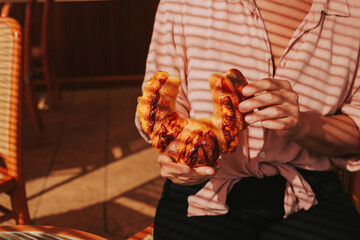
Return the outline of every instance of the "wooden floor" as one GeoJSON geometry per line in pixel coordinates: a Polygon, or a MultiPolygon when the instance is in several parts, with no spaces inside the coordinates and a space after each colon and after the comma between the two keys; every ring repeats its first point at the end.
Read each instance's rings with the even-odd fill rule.
{"type": "MultiPolygon", "coordinates": [[[[140,87],[120,87],[108,89],[98,89],[63,91],[63,97],[58,110],[43,110],[42,115],[45,127],[42,133],[42,144],[38,144],[26,114],[24,114],[23,145],[27,195],[33,224],[57,226],[73,228],[96,234],[109,239],[126,239],[152,223],[157,203],[160,197],[163,181],[159,174],[159,169],[156,162],[157,153],[139,135],[134,124],[134,117],[136,105],[136,99],[140,93],[140,87]]],[[[1,197],[0,201],[7,201],[1,197]]]]}

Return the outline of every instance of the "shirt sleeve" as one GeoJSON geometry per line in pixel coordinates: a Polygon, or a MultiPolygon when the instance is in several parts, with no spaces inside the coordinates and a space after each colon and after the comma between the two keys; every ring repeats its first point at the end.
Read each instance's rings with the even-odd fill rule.
{"type": "MultiPolygon", "coordinates": [[[[176,107],[179,114],[184,118],[189,118],[190,104],[187,98],[187,72],[186,68],[187,64],[186,59],[186,47],[184,41],[185,41],[182,32],[181,16],[174,14],[174,7],[178,7],[180,6],[165,0],[161,0],[158,6],[150,45],[146,63],[146,68],[144,80],[142,87],[143,90],[147,80],[151,78],[157,71],[165,71],[172,75],[180,77],[181,81],[176,107]]],[[[136,112],[135,120],[135,124],[140,134],[146,141],[150,142],[150,138],[143,132],[140,121],[136,112]]]]}
{"type": "MultiPolygon", "coordinates": [[[[357,71],[356,78],[355,76],[354,82],[351,93],[340,107],[340,111],[351,118],[357,126],[360,131],[360,74],[359,69],[360,71],[360,66],[358,66],[357,71]]],[[[341,168],[345,169],[349,171],[360,171],[360,154],[355,155],[347,156],[346,158],[342,157],[337,157],[331,159],[333,163],[341,168]]]]}

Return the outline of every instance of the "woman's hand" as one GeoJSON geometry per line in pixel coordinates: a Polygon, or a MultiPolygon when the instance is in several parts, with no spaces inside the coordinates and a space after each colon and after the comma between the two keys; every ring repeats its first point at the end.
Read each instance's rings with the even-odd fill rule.
{"type": "Polygon", "coordinates": [[[348,154],[358,154],[360,151],[360,132],[356,124],[351,118],[344,114],[340,114],[329,116],[316,115],[308,112],[299,112],[298,93],[294,92],[289,82],[284,80],[270,79],[262,79],[249,84],[242,89],[243,96],[250,97],[239,105],[239,110],[244,113],[248,113],[244,120],[249,123],[261,122],[262,126],[276,131],[278,135],[291,139],[304,148],[314,153],[329,156],[342,156],[348,154]]]}
{"type": "Polygon", "coordinates": [[[220,163],[218,161],[214,167],[206,166],[191,168],[187,165],[175,163],[170,157],[164,154],[160,154],[158,157],[158,162],[160,166],[161,170],[161,175],[162,177],[170,179],[173,183],[183,185],[195,185],[205,181],[211,178],[215,175],[215,171],[220,167],[220,163]]]}
{"type": "Polygon", "coordinates": [[[250,98],[239,104],[239,110],[244,113],[249,112],[244,120],[249,124],[257,122],[260,122],[263,127],[274,130],[281,136],[290,138],[298,135],[301,124],[298,101],[298,94],[294,92],[289,82],[284,80],[272,79],[262,79],[247,85],[242,91],[243,95],[250,98]]]}

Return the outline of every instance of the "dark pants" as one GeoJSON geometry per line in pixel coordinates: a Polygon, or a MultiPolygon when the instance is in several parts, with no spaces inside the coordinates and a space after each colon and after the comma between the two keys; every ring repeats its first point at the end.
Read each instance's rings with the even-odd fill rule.
{"type": "Polygon", "coordinates": [[[283,220],[284,206],[285,179],[280,176],[266,177],[262,179],[252,178],[245,178],[236,184],[226,199],[230,209],[229,214],[218,216],[187,217],[187,197],[197,192],[204,184],[193,186],[182,186],[174,184],[170,180],[166,180],[161,198],[159,202],[155,219],[154,240],[171,240],[175,239],[184,240],[207,240],[211,239],[222,240],[235,239],[239,240],[246,239],[279,240],[285,239],[298,240],[327,240],[331,239],[346,240],[360,240],[360,217],[350,199],[343,191],[342,186],[335,172],[321,172],[307,171],[298,169],[311,186],[319,203],[307,211],[302,210],[283,220]]]}

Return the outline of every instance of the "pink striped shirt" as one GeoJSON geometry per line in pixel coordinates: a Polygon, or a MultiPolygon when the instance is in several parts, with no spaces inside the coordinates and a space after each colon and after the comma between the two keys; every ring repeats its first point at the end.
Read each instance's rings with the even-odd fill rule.
{"type": "MultiPolygon", "coordinates": [[[[162,0],[159,5],[154,27],[153,35],[148,56],[145,80],[149,79],[155,72],[161,70],[180,77],[182,82],[177,104],[178,111],[185,117],[198,118],[213,115],[212,99],[207,78],[213,73],[224,73],[231,68],[238,68],[250,82],[271,77],[288,80],[299,95],[300,110],[320,115],[331,115],[341,112],[352,118],[356,124],[360,127],[360,76],[359,69],[360,27],[360,0],[314,0],[310,11],[295,32],[279,62],[276,72],[273,67],[270,45],[262,19],[253,0],[162,0]]],[[[351,171],[360,170],[360,156],[332,157],[317,155],[312,153],[293,142],[278,136],[274,131],[265,129],[259,124],[251,124],[248,129],[240,134],[240,142],[236,152],[222,156],[222,167],[210,181],[195,195],[189,197],[188,216],[225,214],[228,210],[225,202],[227,194],[235,183],[245,177],[254,176],[260,178],[280,174],[287,180],[284,203],[285,217],[301,209],[307,210],[317,202],[310,186],[300,174],[296,171],[295,167],[311,170],[330,170],[336,165],[351,171]]],[[[137,119],[137,126],[141,132],[137,119]]]]}

